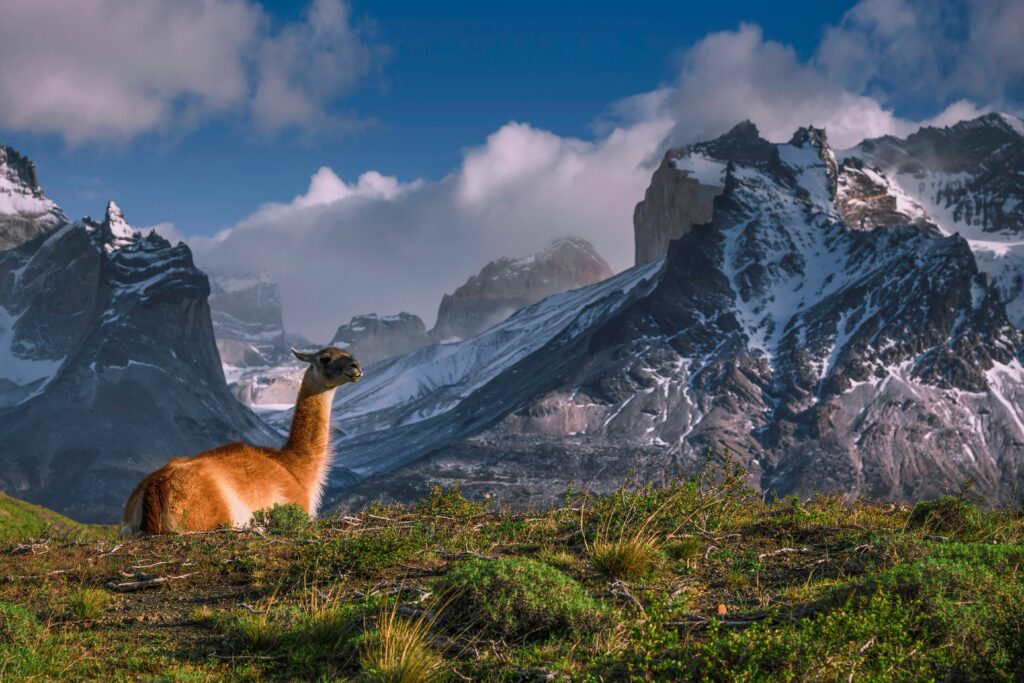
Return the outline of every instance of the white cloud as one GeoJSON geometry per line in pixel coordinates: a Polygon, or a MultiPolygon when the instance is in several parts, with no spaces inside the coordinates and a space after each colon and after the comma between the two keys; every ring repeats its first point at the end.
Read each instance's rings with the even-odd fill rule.
{"type": "Polygon", "coordinates": [[[671,123],[660,119],[618,129],[596,142],[568,139],[522,124],[511,123],[494,132],[482,146],[467,151],[462,165],[441,181],[405,183],[371,172],[348,184],[324,167],[312,176],[308,191],[286,204],[268,204],[217,238],[189,239],[200,266],[215,271],[247,270],[258,264],[281,284],[287,326],[315,339],[327,340],[337,326],[358,313],[412,311],[432,323],[442,294],[455,288],[492,258],[527,254],[564,235],[581,235],[590,240],[616,270],[633,265],[631,211],[649,181],[650,171],[642,163],[657,152],[671,123]]]}
{"type": "Polygon", "coordinates": [[[865,92],[884,101],[931,105],[955,98],[971,97],[1001,105],[1007,89],[1024,85],[1024,53],[1020,32],[1024,22],[1024,2],[1013,0],[863,0],[845,14],[839,25],[828,28],[818,50],[817,59],[833,82],[856,92],[865,92]]]}
{"type": "Polygon", "coordinates": [[[278,35],[265,41],[260,48],[258,61],[259,81],[252,103],[253,113],[258,124],[272,130],[290,126],[319,127],[328,126],[337,120],[329,115],[324,105],[351,90],[386,53],[386,48],[371,45],[364,41],[363,33],[351,23],[349,5],[339,0],[313,0],[305,21],[286,26],[278,35]]]}
{"type": "Polygon", "coordinates": [[[251,0],[165,0],[161,2],[136,2],[132,0],[55,0],[48,2],[17,1],[0,3],[0,127],[37,133],[57,133],[73,144],[97,140],[126,141],[144,132],[192,125],[213,115],[251,115],[264,130],[303,124],[320,127],[331,122],[328,106],[365,76],[382,51],[365,43],[363,33],[353,26],[346,0],[315,0],[302,20],[274,30],[261,7],[251,0]]]}

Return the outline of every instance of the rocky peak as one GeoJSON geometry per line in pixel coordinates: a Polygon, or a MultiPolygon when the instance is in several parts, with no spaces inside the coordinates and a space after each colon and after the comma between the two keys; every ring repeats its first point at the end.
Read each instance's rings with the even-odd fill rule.
{"type": "Polygon", "coordinates": [[[752,165],[759,166],[767,163],[772,159],[775,149],[774,145],[760,136],[758,128],[748,119],[735,126],[728,132],[713,140],[692,145],[686,148],[722,162],[731,162],[746,165],[752,165]]]}
{"type": "Polygon", "coordinates": [[[102,243],[108,252],[131,244],[139,239],[140,233],[134,230],[127,222],[120,207],[113,201],[109,201],[106,210],[104,220],[100,225],[98,233],[102,243]]]}
{"type": "Polygon", "coordinates": [[[38,182],[34,163],[15,149],[0,144],[0,252],[11,249],[50,231],[68,221],[56,203],[46,198],[38,182]]]}
{"type": "Polygon", "coordinates": [[[11,147],[0,145],[0,172],[9,182],[19,185],[29,191],[38,198],[43,198],[43,193],[38,183],[35,165],[30,159],[11,147]]]}
{"type": "Polygon", "coordinates": [[[812,150],[818,159],[807,165],[807,161],[791,155],[786,155],[784,150],[780,150],[789,165],[800,170],[805,170],[810,166],[820,166],[824,168],[824,175],[829,198],[835,198],[837,188],[838,166],[836,157],[828,142],[826,131],[812,126],[798,128],[787,145],[802,150],[812,150]]]}
{"type": "Polygon", "coordinates": [[[351,353],[364,365],[369,365],[392,357],[409,353],[430,344],[425,324],[418,316],[405,312],[394,315],[383,316],[375,314],[358,315],[353,317],[349,323],[339,326],[330,344],[344,348],[351,353]]]}
{"type": "Polygon", "coordinates": [[[430,333],[430,338],[436,342],[473,337],[503,320],[517,310],[551,295],[598,282],[611,276],[613,272],[588,241],[578,238],[565,238],[554,241],[545,251],[520,258],[499,258],[489,263],[451,294],[445,294],[439,307],[437,323],[430,333]]]}
{"type": "Polygon", "coordinates": [[[280,362],[292,362],[285,339],[281,296],[278,284],[262,270],[244,272],[210,272],[211,295],[209,300],[217,345],[223,362],[229,367],[267,366],[280,362]]]}

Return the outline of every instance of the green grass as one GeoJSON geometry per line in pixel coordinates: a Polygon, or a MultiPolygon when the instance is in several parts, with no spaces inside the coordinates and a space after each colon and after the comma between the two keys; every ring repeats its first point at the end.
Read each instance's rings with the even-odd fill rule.
{"type": "Polygon", "coordinates": [[[48,509],[23,501],[0,492],[0,542],[17,541],[39,536],[46,536],[76,540],[111,539],[116,537],[117,527],[113,525],[91,525],[81,524],[48,509]]]}
{"type": "Polygon", "coordinates": [[[659,487],[627,487],[608,496],[568,496],[564,507],[513,514],[489,510],[453,489],[436,489],[414,506],[373,506],[359,513],[310,520],[285,507],[269,510],[254,530],[135,540],[127,543],[70,535],[54,524],[30,528],[0,548],[0,680],[274,681],[279,680],[849,681],[1024,681],[1024,521],[1018,509],[987,509],[964,492],[911,506],[848,502],[835,495],[764,502],[744,485],[745,475],[729,464],[712,464],[700,477],[659,487]],[[648,538],[656,554],[643,571],[613,570],[594,548],[602,540],[648,538]],[[179,577],[144,591],[118,594],[107,585],[139,576],[179,577]]]}

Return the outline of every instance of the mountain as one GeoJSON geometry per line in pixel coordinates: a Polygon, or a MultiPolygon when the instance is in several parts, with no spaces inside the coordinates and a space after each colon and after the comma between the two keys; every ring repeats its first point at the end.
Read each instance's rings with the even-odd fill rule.
{"type": "MultiPolygon", "coordinates": [[[[858,148],[836,156],[821,129],[802,128],[785,144],[768,143],[744,124],[716,140],[667,153],[682,173],[693,166],[722,181],[709,222],[690,226],[668,245],[665,257],[588,287],[547,298],[467,342],[423,349],[385,363],[337,401],[335,416],[338,467],[332,477],[330,500],[340,506],[374,497],[405,497],[430,482],[464,478],[468,491],[490,491],[510,504],[549,501],[573,479],[597,489],[613,486],[634,468],[656,477],[697,467],[708,449],[728,447],[751,472],[752,484],[781,495],[837,491],[853,496],[906,500],[935,495],[970,478],[991,502],[1015,500],[1024,465],[1024,379],[1021,334],[1008,315],[1005,294],[984,270],[963,225],[906,193],[903,178],[858,148]]],[[[646,196],[672,199],[677,184],[662,163],[646,196]]],[[[1003,117],[947,129],[951,140],[969,138],[977,128],[1002,127],[1003,117]]],[[[1024,177],[1004,170],[989,174],[1007,183],[1006,196],[1018,194],[1024,177]]],[[[1011,222],[1005,240],[1021,226],[1011,222]]]]}
{"type": "Polygon", "coordinates": [[[382,316],[375,314],[354,316],[349,323],[339,326],[330,344],[346,349],[367,366],[382,360],[412,352],[431,343],[424,322],[417,316],[404,311],[396,315],[382,316]]]}
{"type": "MultiPolygon", "coordinates": [[[[144,236],[129,225],[117,205],[111,202],[102,223],[87,219],[39,227],[36,237],[19,232],[16,246],[0,254],[0,489],[84,521],[115,521],[130,490],[141,477],[173,456],[187,455],[239,437],[272,444],[279,438],[231,396],[225,383],[215,343],[207,298],[210,292],[207,277],[195,267],[187,245],[172,245],[154,232],[144,236]]],[[[4,235],[11,224],[19,231],[26,214],[3,214],[0,224],[4,235]]],[[[22,182],[21,196],[35,192],[34,178],[22,182]]]]}
{"type": "Polygon", "coordinates": [[[0,144],[0,251],[5,251],[18,246],[39,236],[66,222],[66,217],[55,203],[46,198],[38,182],[34,163],[12,148],[0,144]]]}
{"type": "Polygon", "coordinates": [[[471,277],[451,294],[445,294],[441,301],[435,326],[429,333],[435,342],[471,338],[505,319],[515,311],[551,295],[599,282],[611,276],[613,272],[588,241],[578,238],[563,238],[554,241],[545,251],[518,259],[500,258],[485,265],[478,274],[471,277]]]}
{"type": "Polygon", "coordinates": [[[880,169],[902,194],[901,201],[916,205],[917,216],[922,213],[935,222],[944,234],[958,233],[968,241],[979,267],[995,285],[1011,319],[1018,328],[1024,328],[1024,170],[1024,121],[1012,115],[994,113],[946,128],[925,127],[904,140],[888,137],[865,141],[848,153],[880,169]]]}
{"type": "Polygon", "coordinates": [[[211,292],[209,302],[217,347],[224,364],[241,367],[270,365],[289,353],[285,337],[279,286],[262,271],[243,273],[209,273],[211,292]]]}

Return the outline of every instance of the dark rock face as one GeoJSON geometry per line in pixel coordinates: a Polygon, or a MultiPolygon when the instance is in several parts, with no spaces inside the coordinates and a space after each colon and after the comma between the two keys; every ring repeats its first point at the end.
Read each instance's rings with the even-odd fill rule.
{"type": "Polygon", "coordinates": [[[33,162],[12,148],[0,144],[0,252],[11,249],[51,231],[67,221],[58,206],[46,198],[38,182],[33,162]]]}
{"type": "Polygon", "coordinates": [[[546,251],[520,259],[503,258],[489,263],[478,273],[451,294],[445,294],[440,305],[436,325],[430,332],[430,338],[436,342],[471,338],[505,319],[515,311],[551,295],[599,282],[613,275],[610,268],[587,241],[577,238],[557,239],[546,251]]]}
{"type": "Polygon", "coordinates": [[[406,312],[390,316],[380,316],[373,314],[354,316],[349,323],[340,326],[334,335],[331,344],[345,349],[354,355],[365,366],[393,357],[410,353],[431,343],[424,323],[419,317],[406,312]]]}
{"type": "Polygon", "coordinates": [[[595,285],[544,299],[468,342],[430,347],[388,362],[336,400],[337,465],[330,496],[341,505],[376,497],[409,498],[422,493],[429,484],[463,476],[470,490],[493,493],[510,505],[549,502],[572,480],[600,489],[620,483],[627,462],[663,476],[697,467],[708,448],[728,446],[751,471],[751,484],[786,495],[825,491],[901,500],[937,495],[971,476],[991,502],[1014,501],[1024,465],[1024,339],[1009,317],[1000,289],[982,269],[974,243],[948,229],[946,214],[933,215],[880,166],[851,152],[835,158],[822,131],[802,128],[788,144],[774,145],[735,133],[666,158],[685,158],[694,149],[724,170],[712,217],[669,243],[666,257],[595,285]]]}
{"type": "Polygon", "coordinates": [[[231,396],[224,381],[210,320],[208,278],[194,266],[190,250],[183,243],[173,246],[154,232],[144,237],[127,225],[118,208],[112,202],[102,223],[87,220],[63,226],[0,254],[0,336],[6,345],[0,355],[0,488],[84,521],[115,522],[133,485],[171,457],[191,454],[240,437],[272,444],[279,438],[231,396]]]}
{"type": "Polygon", "coordinates": [[[211,292],[209,300],[217,346],[223,362],[228,365],[239,367],[266,366],[281,360],[288,354],[288,346],[285,340],[280,291],[278,285],[261,272],[230,274],[215,273],[210,276],[211,292]]]}
{"type": "Polygon", "coordinates": [[[1024,120],[1011,115],[994,113],[945,128],[924,128],[904,140],[892,136],[866,141],[845,153],[845,157],[862,159],[868,173],[872,167],[884,174],[892,195],[898,199],[903,211],[917,220],[932,222],[942,234],[958,233],[968,241],[979,268],[995,286],[1011,320],[1018,328],[1024,327],[1024,194],[1024,120]]]}

